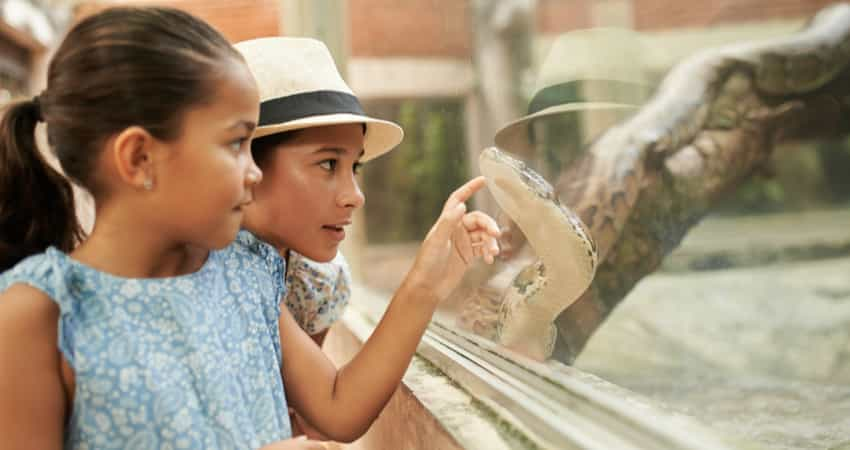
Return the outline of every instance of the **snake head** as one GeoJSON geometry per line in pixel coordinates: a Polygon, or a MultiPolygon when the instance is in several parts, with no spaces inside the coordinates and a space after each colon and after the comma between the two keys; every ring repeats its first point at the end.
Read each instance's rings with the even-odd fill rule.
{"type": "MultiPolygon", "coordinates": [[[[479,167],[487,182],[488,187],[499,205],[507,215],[511,217],[525,233],[534,248],[539,252],[541,249],[529,235],[544,235],[564,226],[568,227],[582,245],[583,250],[594,269],[597,263],[597,248],[592,236],[577,214],[561,203],[550,183],[523,162],[494,147],[489,147],[482,151],[479,158],[479,167]],[[542,214],[547,211],[552,214],[542,214]]],[[[547,243],[537,241],[538,245],[547,243]]]]}
{"type": "Polygon", "coordinates": [[[559,203],[552,187],[547,181],[523,162],[494,147],[489,147],[482,151],[479,158],[479,167],[481,172],[485,177],[489,188],[499,203],[509,216],[516,217],[514,213],[520,213],[514,207],[521,208],[522,202],[517,199],[531,193],[539,197],[543,200],[559,203]]]}

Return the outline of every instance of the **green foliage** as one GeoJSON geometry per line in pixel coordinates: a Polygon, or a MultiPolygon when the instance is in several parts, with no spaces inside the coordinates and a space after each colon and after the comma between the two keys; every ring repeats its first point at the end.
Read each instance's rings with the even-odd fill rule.
{"type": "Polygon", "coordinates": [[[811,144],[794,143],[777,149],[769,165],[773,173],[769,176],[758,174],[750,178],[728,197],[718,209],[722,213],[740,214],[747,213],[788,212],[841,206],[850,203],[850,141],[840,140],[838,141],[821,141],[811,144]]]}
{"type": "Polygon", "coordinates": [[[766,178],[762,176],[754,176],[748,180],[728,199],[723,204],[719,209],[722,212],[738,214],[747,213],[763,213],[776,212],[786,209],[784,203],[786,187],[778,180],[774,178],[766,178]]]}
{"type": "Polygon", "coordinates": [[[389,154],[367,164],[364,174],[364,188],[367,199],[366,208],[368,238],[370,242],[397,242],[421,239],[439,215],[443,204],[450,193],[464,181],[467,175],[465,145],[463,130],[463,113],[460,103],[448,101],[406,101],[398,105],[394,118],[405,130],[405,141],[389,154]]]}
{"type": "Polygon", "coordinates": [[[829,200],[836,203],[850,203],[850,141],[846,140],[832,142],[827,142],[820,144],[817,148],[817,153],[820,158],[826,190],[826,194],[829,200]]]}
{"type": "Polygon", "coordinates": [[[534,120],[531,127],[532,138],[536,145],[537,153],[536,157],[540,162],[536,168],[544,177],[550,180],[555,180],[563,169],[574,162],[585,150],[583,143],[585,139],[579,114],[561,114],[559,115],[547,116],[534,120]]]}

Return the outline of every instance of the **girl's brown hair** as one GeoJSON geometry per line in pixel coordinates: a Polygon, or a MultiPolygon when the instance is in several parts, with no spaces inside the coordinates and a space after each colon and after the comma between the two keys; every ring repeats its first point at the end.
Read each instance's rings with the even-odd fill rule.
{"type": "Polygon", "coordinates": [[[169,140],[179,136],[183,114],[187,109],[208,103],[213,96],[214,81],[221,75],[227,59],[241,61],[241,57],[220,33],[201,20],[175,9],[149,7],[145,8],[111,8],[84,19],[70,30],[50,62],[46,90],[34,99],[9,105],[0,121],[0,271],[8,269],[22,259],[54,245],[67,253],[84,236],[76,215],[72,189],[68,180],[47,164],[35,145],[34,133],[37,122],[45,120],[50,147],[68,178],[98,196],[102,187],[93,166],[107,138],[131,126],[141,126],[158,139],[169,140]]]}

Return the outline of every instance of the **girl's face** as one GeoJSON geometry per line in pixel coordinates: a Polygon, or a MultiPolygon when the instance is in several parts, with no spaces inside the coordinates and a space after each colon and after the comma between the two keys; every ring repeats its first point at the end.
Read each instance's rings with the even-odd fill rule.
{"type": "Polygon", "coordinates": [[[208,248],[222,248],[233,240],[240,227],[244,207],[252,198],[252,188],[262,176],[251,155],[249,142],[259,115],[259,96],[255,81],[243,63],[234,61],[213,89],[214,94],[210,103],[189,110],[183,115],[180,137],[165,144],[169,147],[163,154],[166,161],[158,166],[155,172],[153,194],[157,195],[157,211],[151,211],[168,223],[163,228],[172,234],[170,238],[179,241],[188,242],[208,248]]]}
{"type": "Polygon", "coordinates": [[[364,144],[363,124],[343,124],[301,129],[290,139],[271,150],[263,165],[265,178],[254,190],[254,202],[246,208],[245,227],[280,250],[291,249],[315,261],[326,262],[336,256],[338,247],[345,236],[344,226],[351,224],[353,211],[364,204],[365,199],[355,178],[364,144]]]}

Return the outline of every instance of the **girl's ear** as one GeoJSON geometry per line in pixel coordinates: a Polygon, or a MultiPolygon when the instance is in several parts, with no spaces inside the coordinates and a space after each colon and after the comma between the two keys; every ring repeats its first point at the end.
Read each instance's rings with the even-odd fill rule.
{"type": "Polygon", "coordinates": [[[154,163],[158,140],[142,127],[134,126],[125,129],[115,136],[111,150],[117,172],[120,180],[139,189],[152,190],[154,185],[155,173],[154,163]]]}

